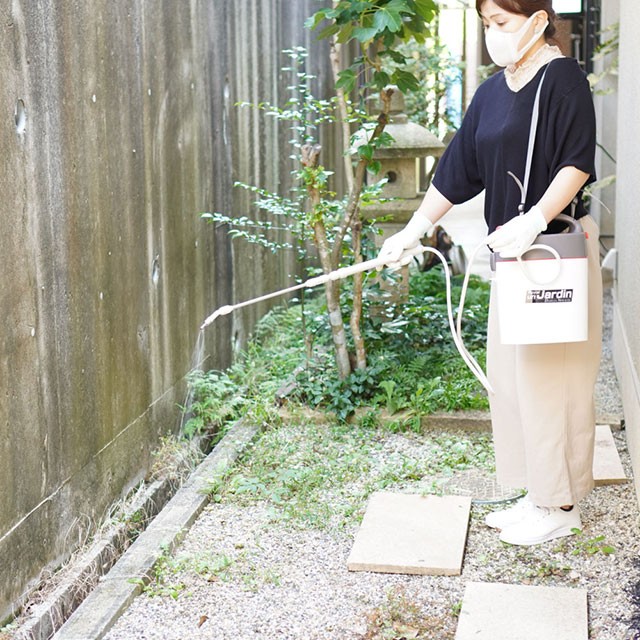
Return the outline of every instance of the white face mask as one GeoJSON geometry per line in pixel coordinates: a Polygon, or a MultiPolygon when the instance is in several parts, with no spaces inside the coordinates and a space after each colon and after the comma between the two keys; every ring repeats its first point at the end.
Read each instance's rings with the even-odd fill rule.
{"type": "Polygon", "coordinates": [[[494,27],[489,27],[486,32],[485,39],[487,49],[491,58],[496,65],[502,67],[506,67],[514,64],[520,60],[525,54],[542,36],[549,23],[547,19],[542,29],[534,34],[531,39],[522,49],[517,49],[522,38],[531,25],[537,14],[533,14],[516,32],[503,32],[494,27]]]}

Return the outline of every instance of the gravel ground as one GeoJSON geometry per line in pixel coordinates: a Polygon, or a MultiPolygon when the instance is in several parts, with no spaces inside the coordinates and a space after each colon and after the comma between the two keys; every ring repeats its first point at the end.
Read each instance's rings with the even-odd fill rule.
{"type": "MultiPolygon", "coordinates": [[[[630,629],[633,616],[640,616],[633,590],[640,581],[640,565],[636,564],[640,543],[640,519],[633,483],[598,487],[582,502],[583,536],[566,538],[539,547],[517,548],[500,543],[496,533],[483,524],[483,517],[493,506],[473,504],[462,575],[455,577],[413,576],[347,572],[346,563],[358,525],[342,529],[319,530],[283,523],[266,503],[243,505],[222,502],[208,506],[161,572],[164,580],[153,584],[148,593],[137,598],[105,640],[253,639],[274,640],[370,640],[386,638],[415,638],[452,639],[466,582],[477,581],[587,588],[589,600],[590,640],[627,640],[638,638],[630,629]],[[615,547],[615,553],[602,553],[603,544],[615,547]]],[[[622,412],[607,345],[604,354],[598,394],[601,412],[612,416],[622,412]]],[[[402,453],[420,457],[426,438],[413,434],[388,434],[379,453],[380,457],[402,453]]],[[[626,474],[631,478],[631,467],[623,431],[613,431],[626,474]]]]}
{"type": "MultiPolygon", "coordinates": [[[[436,620],[439,631],[418,637],[443,639],[452,638],[456,620],[451,614],[462,600],[466,581],[477,581],[581,587],[588,590],[591,640],[620,640],[631,637],[629,620],[633,609],[629,590],[640,577],[635,561],[640,545],[638,538],[638,508],[631,484],[599,487],[582,504],[584,529],[582,539],[573,537],[535,548],[508,547],[499,542],[496,534],[481,522],[489,507],[473,506],[462,576],[458,577],[405,576],[347,572],[346,563],[356,529],[339,532],[292,529],[274,520],[267,506],[211,505],[201,516],[171,560],[163,594],[139,596],[108,636],[106,640],[215,638],[220,639],[360,639],[368,637],[376,611],[388,612],[399,599],[416,606],[422,614],[436,620]],[[615,554],[589,553],[589,546],[614,545],[615,554]]],[[[420,438],[395,435],[393,448],[420,446],[420,438]]],[[[616,438],[627,473],[631,471],[623,440],[616,438]]]]}
{"type": "Polygon", "coordinates": [[[613,316],[613,302],[611,290],[604,291],[603,308],[603,347],[599,373],[595,391],[595,398],[598,416],[622,417],[623,413],[622,403],[618,387],[611,349],[613,316]]]}

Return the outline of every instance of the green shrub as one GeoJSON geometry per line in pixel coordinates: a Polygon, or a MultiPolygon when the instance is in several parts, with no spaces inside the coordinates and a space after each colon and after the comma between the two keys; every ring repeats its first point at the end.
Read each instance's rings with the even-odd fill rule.
{"type": "MultiPolygon", "coordinates": [[[[429,271],[416,273],[411,276],[409,300],[405,303],[387,304],[380,311],[381,299],[374,287],[368,287],[363,324],[369,349],[367,369],[355,371],[345,379],[340,379],[333,364],[330,331],[322,297],[315,297],[273,310],[263,318],[256,328],[254,337],[236,364],[226,372],[193,373],[192,382],[194,400],[189,409],[191,416],[184,429],[189,436],[213,427],[217,429],[251,411],[266,420],[273,415],[274,400],[279,390],[285,387],[290,390],[288,398],[308,406],[333,412],[340,423],[349,419],[359,407],[385,410],[392,414],[402,410],[418,416],[438,411],[452,411],[458,409],[483,409],[487,407],[486,393],[459,356],[452,339],[447,318],[444,274],[439,267],[429,271]]],[[[467,295],[463,323],[464,343],[480,364],[484,366],[489,283],[472,277],[467,295]]],[[[453,277],[453,296],[456,301],[460,295],[461,277],[453,277]]]]}

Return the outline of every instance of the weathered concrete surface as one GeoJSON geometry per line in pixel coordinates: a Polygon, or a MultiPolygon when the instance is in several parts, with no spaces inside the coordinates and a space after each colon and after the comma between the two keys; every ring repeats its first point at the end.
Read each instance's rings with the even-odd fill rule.
{"type": "Polygon", "coordinates": [[[374,493],[370,499],[361,526],[356,535],[353,547],[347,560],[347,568],[351,571],[364,571],[426,575],[460,575],[466,542],[471,504],[471,498],[459,496],[426,496],[381,491],[374,493]]]}
{"type": "Polygon", "coordinates": [[[629,481],[624,470],[613,436],[611,429],[609,425],[597,425],[596,428],[593,472],[596,486],[600,486],[612,484],[623,484],[629,481]]]}
{"type": "MultiPolygon", "coordinates": [[[[155,0],[68,0],[0,0],[0,163],[0,251],[3,277],[0,283],[0,313],[3,319],[0,347],[0,487],[0,620],[11,614],[12,606],[41,570],[63,560],[88,530],[104,517],[109,504],[145,475],[150,452],[162,432],[174,430],[200,322],[216,307],[284,285],[293,267],[291,259],[277,259],[251,247],[231,246],[224,229],[216,230],[200,221],[198,212],[213,210],[246,214],[249,198],[233,189],[235,179],[272,188],[289,180],[287,133],[254,113],[233,108],[236,101],[278,100],[288,82],[279,77],[283,48],[311,41],[301,25],[319,4],[310,0],[241,0],[212,2],[155,0]]],[[[229,362],[232,344],[241,342],[265,307],[256,307],[222,320],[208,330],[203,356],[212,367],[229,362]]]]}
{"type": "Polygon", "coordinates": [[[472,583],[467,584],[458,623],[455,640],[587,640],[589,634],[587,604],[587,591],[583,589],[539,586],[528,586],[494,583],[472,583]]]}

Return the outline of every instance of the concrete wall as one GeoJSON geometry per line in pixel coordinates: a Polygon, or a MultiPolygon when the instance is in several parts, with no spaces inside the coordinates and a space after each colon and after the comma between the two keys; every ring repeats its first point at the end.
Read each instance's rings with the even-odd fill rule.
{"type": "MultiPolygon", "coordinates": [[[[229,243],[224,229],[216,230],[199,219],[198,212],[214,210],[244,214],[250,209],[247,196],[233,189],[235,179],[274,188],[289,181],[288,133],[250,111],[238,112],[235,101],[278,100],[288,80],[280,78],[283,48],[311,42],[302,22],[320,5],[314,0],[93,0],[0,0],[0,253],[2,257],[0,371],[0,620],[11,612],[11,607],[43,568],[60,562],[104,515],[110,504],[144,476],[160,434],[175,429],[200,323],[216,307],[285,285],[294,264],[250,247],[229,243]]],[[[205,366],[223,366],[230,361],[232,343],[243,340],[263,306],[223,319],[207,331],[205,366]]],[[[320,85],[330,78],[317,61],[320,85]]]]}
{"type": "Polygon", "coordinates": [[[640,367],[640,266],[640,202],[638,196],[638,183],[640,179],[640,120],[637,115],[640,108],[640,85],[637,78],[637,65],[640,58],[640,18],[636,0],[620,0],[620,59],[618,120],[616,212],[616,246],[618,253],[617,283],[615,290],[614,335],[615,362],[622,393],[628,441],[635,470],[636,490],[640,493],[640,383],[639,377],[640,367]]]}

